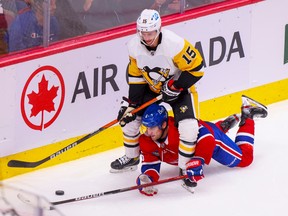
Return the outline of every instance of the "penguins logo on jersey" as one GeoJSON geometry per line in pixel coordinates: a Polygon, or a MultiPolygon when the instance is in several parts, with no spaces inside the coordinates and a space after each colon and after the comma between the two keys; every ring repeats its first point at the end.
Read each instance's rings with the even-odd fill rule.
{"type": "Polygon", "coordinates": [[[162,83],[169,79],[169,75],[170,69],[166,69],[158,67],[153,68],[151,69],[147,66],[146,66],[142,69],[141,70],[143,77],[149,85],[151,90],[159,94],[162,87],[162,83]]]}
{"type": "Polygon", "coordinates": [[[180,111],[181,113],[185,113],[188,109],[189,108],[185,105],[184,105],[180,107],[180,111]]]}

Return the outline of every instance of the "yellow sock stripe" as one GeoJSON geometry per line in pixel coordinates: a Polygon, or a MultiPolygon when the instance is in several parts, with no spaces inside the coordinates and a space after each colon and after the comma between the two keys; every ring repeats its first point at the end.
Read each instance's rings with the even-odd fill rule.
{"type": "Polygon", "coordinates": [[[138,136],[135,138],[134,138],[123,136],[123,140],[125,144],[129,145],[133,145],[138,144],[139,136],[138,136]]]}
{"type": "Polygon", "coordinates": [[[185,154],[193,154],[195,151],[195,144],[191,145],[190,143],[190,145],[184,144],[184,143],[180,141],[179,146],[179,151],[184,153],[185,154]]]}

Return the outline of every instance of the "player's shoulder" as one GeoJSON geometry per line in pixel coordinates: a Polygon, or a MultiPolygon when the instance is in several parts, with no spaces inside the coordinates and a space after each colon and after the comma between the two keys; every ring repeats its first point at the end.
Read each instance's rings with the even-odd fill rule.
{"type": "Polygon", "coordinates": [[[185,41],[183,37],[180,36],[174,32],[168,29],[162,29],[162,41],[165,43],[169,43],[173,45],[174,44],[184,44],[185,41]]]}
{"type": "Polygon", "coordinates": [[[146,134],[141,134],[139,138],[139,141],[141,145],[141,141],[147,143],[145,142],[149,142],[153,140],[148,136],[144,135],[146,134]]]}
{"type": "Polygon", "coordinates": [[[170,40],[174,41],[172,40],[176,41],[180,41],[184,40],[183,38],[173,31],[171,30],[166,28],[162,28],[161,30],[163,37],[166,37],[164,38],[170,40]]]}
{"type": "Polygon", "coordinates": [[[173,116],[168,116],[168,123],[172,125],[175,123],[175,120],[173,116]]]}
{"type": "Polygon", "coordinates": [[[185,39],[180,36],[174,32],[170,30],[166,29],[162,29],[162,42],[164,47],[165,47],[173,53],[176,54],[182,50],[184,48],[185,44],[185,39]]]}
{"type": "Polygon", "coordinates": [[[130,56],[135,56],[137,52],[139,52],[141,50],[140,45],[141,47],[141,42],[139,37],[136,35],[134,36],[127,42],[127,46],[128,50],[130,56]]]}
{"type": "Polygon", "coordinates": [[[149,152],[154,150],[153,149],[158,145],[151,139],[152,138],[147,136],[143,134],[141,136],[140,134],[139,141],[140,149],[143,151],[149,152]]]}
{"type": "Polygon", "coordinates": [[[128,49],[129,48],[131,48],[140,43],[140,39],[139,36],[135,35],[127,42],[128,49]]]}
{"type": "Polygon", "coordinates": [[[175,125],[175,118],[172,116],[168,116],[168,124],[170,132],[172,130],[178,131],[178,129],[175,125]]]}

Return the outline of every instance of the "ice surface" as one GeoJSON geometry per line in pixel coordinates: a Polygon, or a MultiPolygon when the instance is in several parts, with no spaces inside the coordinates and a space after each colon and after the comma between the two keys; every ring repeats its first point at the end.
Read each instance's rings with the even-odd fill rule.
{"type": "MultiPolygon", "coordinates": [[[[199,182],[194,194],[188,192],[180,186],[180,181],[158,185],[159,192],[156,196],[148,197],[140,194],[137,190],[104,196],[88,200],[58,205],[57,207],[65,216],[95,216],[113,215],[122,216],[135,215],[139,216],[156,215],[194,215],[209,216],[213,215],[230,216],[256,216],[287,215],[288,209],[288,171],[287,167],[288,161],[288,143],[286,137],[288,130],[288,100],[268,106],[268,118],[256,120],[254,159],[252,165],[246,168],[227,168],[213,161],[209,166],[205,166],[204,170],[205,178],[199,182]]],[[[52,202],[97,193],[134,186],[135,180],[139,173],[139,169],[133,172],[117,174],[109,174],[110,162],[124,154],[123,147],[52,167],[8,179],[4,183],[40,194],[52,202]],[[61,196],[54,195],[57,189],[65,190],[65,195],[61,196]]],[[[161,179],[172,177],[178,175],[178,168],[163,164],[161,171],[161,179]]],[[[229,136],[233,138],[236,132],[236,128],[229,132],[229,136]]]]}

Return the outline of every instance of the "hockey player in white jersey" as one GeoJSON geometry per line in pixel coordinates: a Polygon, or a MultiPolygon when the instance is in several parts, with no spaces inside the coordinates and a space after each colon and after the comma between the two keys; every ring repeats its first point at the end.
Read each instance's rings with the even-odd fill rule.
{"type": "MultiPolygon", "coordinates": [[[[180,175],[185,174],[185,165],[193,155],[195,150],[195,142],[197,138],[198,130],[198,124],[196,119],[198,116],[198,95],[194,84],[203,77],[203,72],[199,70],[203,67],[203,60],[201,55],[197,49],[188,41],[169,30],[161,28],[161,18],[157,11],[149,9],[144,9],[137,20],[137,34],[127,43],[129,55],[128,77],[129,89],[128,98],[124,98],[117,118],[122,128],[124,139],[125,155],[117,159],[111,163],[111,172],[122,172],[125,170],[135,170],[139,162],[139,145],[138,140],[140,135],[139,130],[141,122],[141,116],[144,111],[131,115],[129,112],[138,106],[161,94],[163,95],[163,101],[169,104],[172,108],[175,119],[175,123],[178,128],[180,136],[179,151],[179,161],[180,175]]],[[[189,186],[189,178],[183,181],[189,186]]]]}

